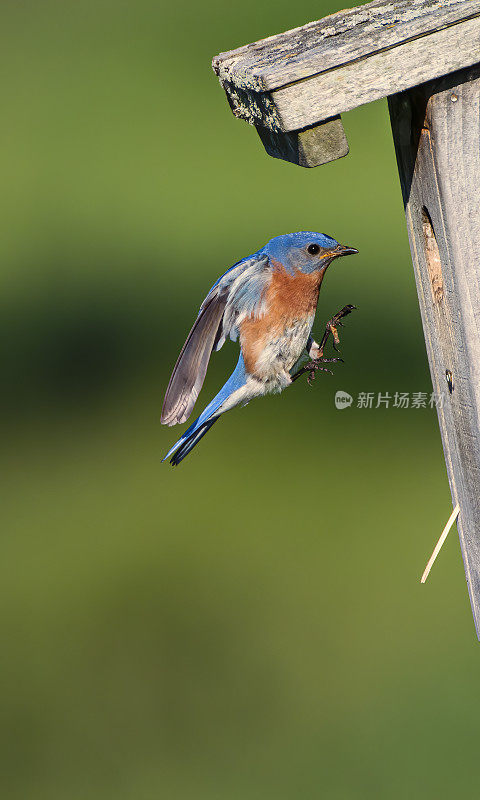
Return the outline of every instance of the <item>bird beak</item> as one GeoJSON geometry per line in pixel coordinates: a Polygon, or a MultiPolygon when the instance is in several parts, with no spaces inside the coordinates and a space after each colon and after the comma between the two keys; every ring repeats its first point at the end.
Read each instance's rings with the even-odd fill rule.
{"type": "Polygon", "coordinates": [[[357,254],[359,251],[355,248],[347,246],[339,245],[334,250],[335,257],[345,256],[353,254],[357,254]]]}

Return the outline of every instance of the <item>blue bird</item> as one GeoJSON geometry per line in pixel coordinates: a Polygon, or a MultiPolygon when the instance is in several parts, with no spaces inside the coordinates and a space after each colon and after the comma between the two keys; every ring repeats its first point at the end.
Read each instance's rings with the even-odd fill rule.
{"type": "MultiPolygon", "coordinates": [[[[195,421],[166,454],[164,461],[171,456],[171,465],[178,465],[223,414],[238,405],[245,405],[255,397],[283,391],[298,375],[292,376],[291,371],[306,350],[312,360],[307,369],[313,375],[323,359],[323,346],[319,346],[310,335],[316,311],[320,288],[327,268],[335,258],[359,252],[354,248],[340,245],[334,238],[315,232],[296,232],[275,237],[257,252],[235,264],[218,279],[207,295],[176,363],[166,391],[161,418],[163,424],[172,425],[185,422],[190,415],[204,381],[211,353],[220,349],[227,338],[240,342],[240,356],[235,370],[219,392],[195,421]]],[[[335,322],[355,307],[347,305],[335,318],[335,322]]]]}

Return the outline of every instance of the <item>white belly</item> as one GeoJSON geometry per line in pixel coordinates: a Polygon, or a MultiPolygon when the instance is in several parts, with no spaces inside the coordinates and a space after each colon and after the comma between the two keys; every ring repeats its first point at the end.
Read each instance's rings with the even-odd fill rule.
{"type": "Polygon", "coordinates": [[[290,383],[290,377],[288,373],[303,354],[313,325],[314,314],[285,330],[280,337],[273,339],[266,345],[256,364],[256,376],[266,383],[266,392],[279,392],[290,383]]]}

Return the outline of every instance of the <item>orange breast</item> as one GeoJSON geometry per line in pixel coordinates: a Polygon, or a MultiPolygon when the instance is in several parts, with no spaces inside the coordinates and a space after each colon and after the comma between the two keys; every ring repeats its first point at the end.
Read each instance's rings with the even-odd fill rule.
{"type": "Polygon", "coordinates": [[[266,295],[269,308],[276,317],[281,316],[291,320],[300,319],[307,315],[315,312],[318,300],[319,289],[323,278],[323,270],[307,274],[297,271],[293,276],[281,266],[274,263],[275,269],[266,295]]]}
{"type": "Polygon", "coordinates": [[[249,317],[242,322],[240,328],[240,335],[246,371],[254,374],[257,361],[266,345],[273,340],[279,338],[285,330],[315,313],[323,273],[317,272],[308,275],[298,271],[293,275],[287,273],[283,266],[274,263],[274,269],[271,280],[265,295],[267,309],[265,314],[259,318],[249,317]]]}

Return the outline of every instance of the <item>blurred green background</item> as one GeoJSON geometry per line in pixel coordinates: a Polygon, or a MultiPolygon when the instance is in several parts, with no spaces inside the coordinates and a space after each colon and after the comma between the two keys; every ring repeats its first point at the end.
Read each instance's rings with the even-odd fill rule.
{"type": "MultiPolygon", "coordinates": [[[[0,569],[1,614],[2,797],[11,800],[244,800],[477,797],[480,662],[456,535],[452,533],[426,586],[418,578],[452,507],[434,410],[334,410],[334,391],[431,391],[386,105],[378,102],[343,116],[352,154],[314,171],[267,158],[253,129],[234,119],[209,64],[216,53],[340,10],[343,0],[226,4],[216,1],[163,4],[149,0],[4,0],[1,13],[1,297],[3,518],[0,569]],[[160,406],[170,371],[205,292],[225,268],[281,232],[318,229],[360,249],[360,255],[332,266],[322,290],[317,332],[332,313],[349,301],[360,307],[342,332],[344,363],[309,389],[305,383],[227,416],[176,471],[159,461],[178,433],[159,425],[160,406]]],[[[236,361],[236,346],[229,344],[213,359],[199,406],[212,396],[236,361]]]]}

